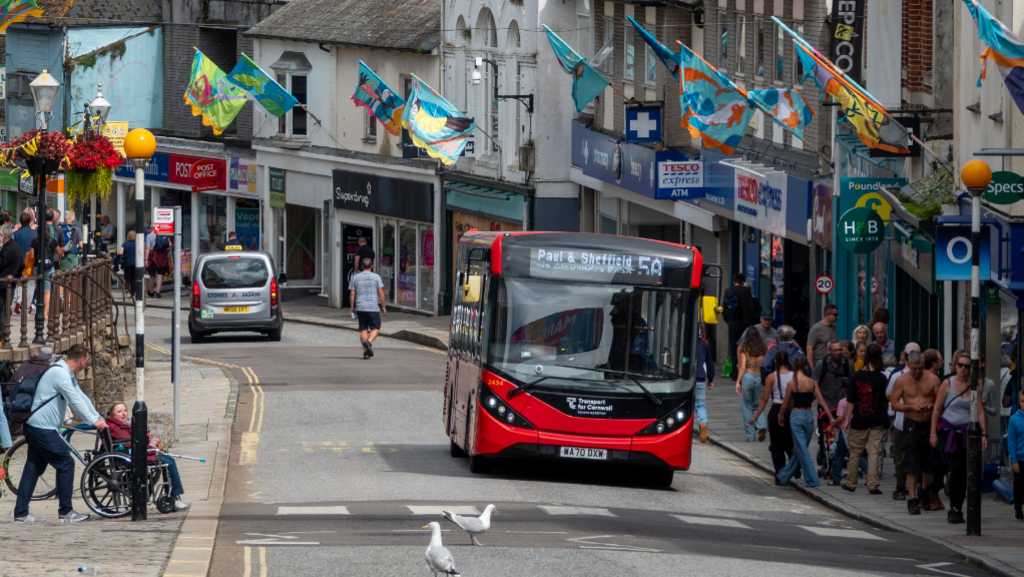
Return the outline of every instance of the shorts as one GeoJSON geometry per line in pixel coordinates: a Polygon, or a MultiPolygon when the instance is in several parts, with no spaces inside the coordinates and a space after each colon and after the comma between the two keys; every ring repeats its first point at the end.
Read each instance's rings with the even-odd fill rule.
{"type": "Polygon", "coordinates": [[[938,451],[930,445],[931,425],[930,421],[922,422],[904,419],[902,463],[906,473],[916,475],[924,473],[929,474],[933,471],[935,458],[938,451]]]}
{"type": "Polygon", "coordinates": [[[51,267],[45,271],[44,275],[43,288],[44,292],[48,292],[51,291],[51,286],[52,284],[50,279],[56,270],[52,267],[51,267]]]}
{"type": "Polygon", "coordinates": [[[381,327],[381,318],[379,312],[369,312],[357,311],[358,322],[360,331],[369,330],[379,330],[381,327]]]}
{"type": "Polygon", "coordinates": [[[162,276],[169,274],[170,270],[169,265],[162,267],[157,267],[154,262],[150,262],[147,266],[146,272],[152,277],[158,274],[162,276]]]}

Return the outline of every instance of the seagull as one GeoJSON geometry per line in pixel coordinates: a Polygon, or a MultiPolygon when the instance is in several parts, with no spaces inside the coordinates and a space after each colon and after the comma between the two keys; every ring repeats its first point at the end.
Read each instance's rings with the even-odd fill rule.
{"type": "Polygon", "coordinates": [[[480,546],[485,546],[478,542],[476,535],[485,533],[489,530],[492,517],[497,515],[497,511],[494,505],[490,503],[479,517],[466,517],[455,514],[450,511],[442,511],[442,516],[448,520],[454,523],[465,531],[470,534],[473,545],[480,546]]]}
{"type": "Polygon", "coordinates": [[[436,522],[432,522],[421,528],[428,529],[432,531],[430,543],[425,553],[425,558],[428,569],[434,573],[434,577],[437,577],[438,573],[450,576],[459,576],[460,574],[455,570],[453,558],[449,550],[442,545],[440,525],[436,522]]]}

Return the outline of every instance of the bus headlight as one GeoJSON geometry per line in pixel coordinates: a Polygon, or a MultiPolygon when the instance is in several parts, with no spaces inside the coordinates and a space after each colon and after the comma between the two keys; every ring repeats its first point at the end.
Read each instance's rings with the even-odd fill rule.
{"type": "Polygon", "coordinates": [[[635,435],[650,435],[665,434],[673,432],[677,430],[685,424],[690,418],[689,404],[691,401],[687,400],[663,417],[645,427],[635,435]]]}
{"type": "Polygon", "coordinates": [[[481,382],[479,382],[477,391],[479,398],[484,400],[479,407],[496,419],[510,425],[530,428],[535,427],[513,409],[499,396],[492,391],[481,382]]]}

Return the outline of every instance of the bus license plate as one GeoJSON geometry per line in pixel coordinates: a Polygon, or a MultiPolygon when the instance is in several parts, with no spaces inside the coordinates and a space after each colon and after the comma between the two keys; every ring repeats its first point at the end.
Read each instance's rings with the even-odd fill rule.
{"type": "Polygon", "coordinates": [[[560,456],[564,458],[573,458],[599,460],[607,460],[607,449],[572,447],[564,446],[560,448],[560,456]]]}
{"type": "Polygon", "coordinates": [[[246,307],[237,306],[235,307],[223,307],[223,313],[249,313],[249,307],[245,306],[246,307]]]}

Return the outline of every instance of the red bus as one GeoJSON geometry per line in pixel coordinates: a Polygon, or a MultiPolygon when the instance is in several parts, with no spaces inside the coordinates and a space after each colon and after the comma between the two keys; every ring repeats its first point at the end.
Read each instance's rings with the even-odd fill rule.
{"type": "Polygon", "coordinates": [[[453,457],[469,457],[472,473],[488,473],[496,459],[580,460],[645,468],[657,485],[670,485],[675,471],[690,467],[698,329],[698,299],[705,267],[700,253],[692,247],[645,239],[593,234],[533,232],[469,232],[461,237],[458,248],[443,420],[453,457]]]}

